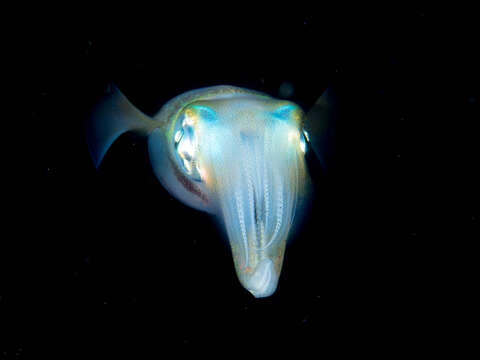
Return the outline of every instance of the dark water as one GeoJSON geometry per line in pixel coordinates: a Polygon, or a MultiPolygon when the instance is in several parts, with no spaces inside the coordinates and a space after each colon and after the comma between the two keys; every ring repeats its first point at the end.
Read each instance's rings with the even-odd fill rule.
{"type": "Polygon", "coordinates": [[[23,59],[18,63],[22,80],[22,119],[17,118],[19,130],[4,135],[15,158],[13,185],[4,191],[16,199],[8,204],[7,228],[14,229],[2,240],[1,281],[6,295],[1,295],[3,343],[0,359],[74,359],[98,357],[159,358],[170,347],[179,351],[203,349],[275,349],[313,347],[316,355],[377,353],[389,356],[425,344],[437,349],[445,346],[431,331],[441,333],[448,319],[442,299],[463,290],[465,278],[475,270],[472,246],[479,236],[478,174],[479,96],[478,65],[468,38],[470,21],[466,16],[458,37],[450,30],[457,27],[427,9],[340,9],[288,8],[265,12],[236,8],[212,11],[188,7],[174,11],[135,4],[128,8],[87,4],[61,7],[46,3],[28,11],[26,39],[19,42],[23,59]],[[97,172],[89,157],[83,133],[83,117],[112,81],[144,112],[152,115],[170,98],[190,89],[225,83],[263,91],[274,96],[287,96],[307,110],[330,84],[337,84],[344,101],[343,115],[337,126],[335,166],[326,174],[311,151],[307,160],[315,187],[309,214],[287,250],[278,290],[271,298],[254,299],[237,281],[228,247],[207,215],[181,205],[164,190],[150,170],[145,139],[125,134],[113,145],[97,172]]]}

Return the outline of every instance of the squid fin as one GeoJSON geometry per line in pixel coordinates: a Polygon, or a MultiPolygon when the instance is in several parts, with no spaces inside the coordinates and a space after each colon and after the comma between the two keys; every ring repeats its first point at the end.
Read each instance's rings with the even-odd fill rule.
{"type": "Polygon", "coordinates": [[[318,158],[323,169],[328,172],[335,166],[335,145],[336,127],[339,114],[339,110],[337,94],[332,86],[329,86],[319,98],[308,113],[305,124],[305,128],[310,136],[310,142],[315,153],[318,158]]]}
{"type": "Polygon", "coordinates": [[[108,92],[105,96],[94,108],[86,122],[86,136],[89,151],[94,163],[95,167],[99,166],[106,152],[113,143],[119,136],[128,131],[134,131],[141,134],[147,135],[153,128],[154,123],[153,120],[136,108],[120,91],[113,83],[109,88],[108,92]]]}

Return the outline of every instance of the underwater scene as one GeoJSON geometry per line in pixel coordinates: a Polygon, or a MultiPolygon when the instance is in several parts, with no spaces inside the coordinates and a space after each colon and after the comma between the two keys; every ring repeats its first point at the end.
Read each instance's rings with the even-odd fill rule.
{"type": "MultiPolygon", "coordinates": [[[[0,277],[5,295],[0,295],[2,340],[0,359],[164,358],[168,348],[180,353],[258,353],[290,349],[313,349],[315,356],[338,357],[378,353],[386,357],[409,354],[411,347],[428,340],[422,334],[439,322],[434,293],[448,282],[455,251],[451,242],[469,244],[479,237],[478,142],[480,111],[478,59],[467,50],[457,50],[455,73],[445,71],[451,62],[436,30],[436,15],[421,7],[344,9],[333,5],[295,5],[265,11],[239,3],[209,10],[205,4],[179,5],[175,11],[153,3],[55,5],[47,1],[27,10],[28,39],[19,41],[22,104],[12,131],[6,132],[7,154],[14,152],[12,186],[5,189],[16,199],[8,204],[7,226],[14,229],[2,243],[0,277]]],[[[473,273],[473,262],[461,261],[460,273],[473,273]]]]}

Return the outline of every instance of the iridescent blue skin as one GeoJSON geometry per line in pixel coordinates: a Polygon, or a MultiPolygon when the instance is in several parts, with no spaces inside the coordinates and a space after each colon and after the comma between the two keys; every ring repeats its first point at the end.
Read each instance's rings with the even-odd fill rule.
{"type": "Polygon", "coordinates": [[[152,118],[140,112],[115,88],[94,111],[89,123],[87,135],[90,151],[97,167],[108,148],[119,135],[126,131],[133,131],[148,136],[148,147],[152,168],[162,185],[175,197],[186,205],[215,215],[226,230],[231,248],[236,272],[242,285],[256,297],[271,296],[276,290],[284,256],[285,246],[296,217],[301,216],[301,204],[308,195],[310,182],[304,158],[307,142],[303,127],[305,113],[292,102],[275,99],[265,94],[231,86],[216,86],[186,92],[171,100],[152,118]]]}

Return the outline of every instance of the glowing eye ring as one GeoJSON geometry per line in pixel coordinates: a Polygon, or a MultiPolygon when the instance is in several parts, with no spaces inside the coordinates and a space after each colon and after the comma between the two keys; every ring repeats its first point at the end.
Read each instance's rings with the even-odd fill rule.
{"type": "Polygon", "coordinates": [[[302,115],[302,111],[297,105],[293,104],[283,104],[278,107],[272,112],[272,116],[280,120],[287,120],[289,119],[298,120],[300,119],[302,115]]]}
{"type": "Polygon", "coordinates": [[[196,104],[191,106],[194,111],[196,111],[199,117],[206,121],[211,122],[216,120],[217,116],[216,112],[211,108],[208,106],[196,104]]]}

